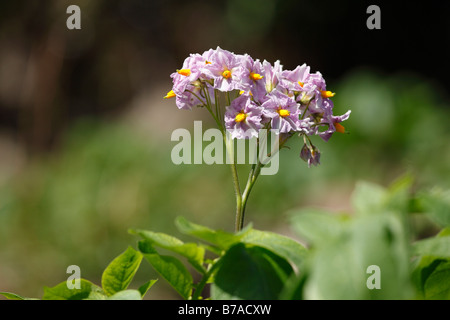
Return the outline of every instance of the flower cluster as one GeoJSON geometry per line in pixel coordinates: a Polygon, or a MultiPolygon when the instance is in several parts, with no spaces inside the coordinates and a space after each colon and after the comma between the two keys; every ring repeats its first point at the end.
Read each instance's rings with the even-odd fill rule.
{"type": "Polygon", "coordinates": [[[173,82],[173,88],[164,98],[176,98],[176,104],[179,109],[190,109],[196,106],[207,107],[219,125],[230,133],[232,137],[240,139],[258,136],[258,129],[273,129],[285,136],[292,136],[295,132],[304,136],[305,142],[300,154],[301,158],[311,164],[318,165],[320,156],[320,152],[311,142],[308,136],[319,135],[323,140],[328,141],[334,132],[345,132],[344,128],[340,123],[349,117],[350,111],[340,116],[333,115],[333,103],[331,99],[335,94],[327,90],[325,80],[320,72],[311,73],[310,67],[305,64],[298,66],[293,70],[284,70],[280,62],[276,61],[273,65],[266,61],[255,60],[247,54],[242,55],[233,53],[218,47],[214,50],[210,49],[202,54],[191,54],[184,62],[182,68],[171,74],[173,82]],[[220,95],[226,95],[226,106],[223,112],[220,107],[220,95]]]}

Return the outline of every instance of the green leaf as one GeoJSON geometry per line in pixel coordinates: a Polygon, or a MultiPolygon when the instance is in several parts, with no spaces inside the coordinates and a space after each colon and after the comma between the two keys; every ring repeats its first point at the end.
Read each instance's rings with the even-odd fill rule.
{"type": "Polygon", "coordinates": [[[240,232],[236,234],[230,233],[220,230],[213,230],[207,227],[203,226],[190,222],[183,217],[178,217],[175,222],[180,232],[192,236],[210,243],[218,247],[223,250],[225,250],[235,243],[239,242],[242,237],[249,229],[245,229],[240,232]]]}
{"type": "Polygon", "coordinates": [[[89,299],[98,300],[105,299],[106,297],[102,289],[89,281],[80,278],[80,289],[72,288],[74,289],[69,289],[66,281],[59,284],[53,287],[44,287],[44,291],[43,300],[80,300],[89,299]]]}
{"type": "Polygon", "coordinates": [[[436,188],[429,192],[420,194],[419,200],[421,205],[423,209],[430,218],[432,220],[440,226],[445,227],[450,226],[450,190],[443,190],[436,188]]]}
{"type": "Polygon", "coordinates": [[[356,217],[341,226],[341,230],[336,237],[329,237],[315,246],[308,264],[308,277],[304,286],[304,299],[351,299],[355,300],[366,299],[407,299],[412,297],[413,293],[410,281],[408,247],[403,221],[398,215],[389,213],[373,215],[365,215],[356,217]],[[365,282],[369,279],[368,267],[373,265],[378,266],[381,273],[381,289],[369,289],[365,282]]]}
{"type": "Polygon", "coordinates": [[[17,294],[8,292],[0,292],[0,295],[2,295],[8,299],[11,300],[37,300],[39,299],[23,297],[17,294]]]}
{"type": "Polygon", "coordinates": [[[192,295],[193,279],[191,275],[184,265],[175,257],[161,255],[152,247],[152,243],[147,240],[141,240],[139,243],[139,249],[143,254],[144,257],[152,266],[184,299],[188,299],[192,295]]]}
{"type": "Polygon", "coordinates": [[[411,175],[407,174],[394,181],[387,190],[386,198],[384,201],[384,208],[388,211],[392,211],[406,214],[408,213],[411,205],[411,200],[412,196],[410,191],[413,183],[413,179],[411,175]]]}
{"type": "MultiPolygon", "coordinates": [[[[391,212],[386,212],[382,214],[361,217],[353,221],[350,231],[351,241],[350,245],[353,252],[346,257],[364,272],[364,285],[371,274],[367,272],[367,268],[371,265],[375,265],[380,268],[381,276],[381,289],[377,289],[369,290],[366,285],[361,292],[361,298],[376,299],[407,299],[413,297],[413,288],[410,277],[409,267],[410,263],[409,248],[410,248],[404,220],[401,216],[391,212]]],[[[357,281],[353,285],[358,286],[357,281]]]]}
{"type": "Polygon", "coordinates": [[[310,300],[361,299],[364,297],[365,283],[365,273],[362,269],[359,264],[355,263],[354,253],[349,243],[340,239],[315,249],[309,270],[309,275],[303,287],[303,295],[304,299],[310,300]]]}
{"type": "Polygon", "coordinates": [[[279,299],[282,300],[303,300],[304,285],[307,278],[308,278],[308,274],[304,272],[300,274],[292,274],[290,278],[285,282],[285,285],[280,295],[279,299]]]}
{"type": "Polygon", "coordinates": [[[292,268],[288,262],[272,252],[262,247],[241,243],[237,243],[228,250],[218,263],[219,264],[215,279],[211,289],[212,298],[218,300],[240,299],[253,300],[277,299],[286,281],[293,272],[292,268]]]}
{"type": "Polygon", "coordinates": [[[440,237],[435,237],[422,240],[415,242],[412,246],[413,254],[424,256],[430,256],[444,258],[450,258],[450,236],[442,236],[440,237]]]}
{"type": "Polygon", "coordinates": [[[102,286],[105,293],[110,296],[120,291],[127,289],[139,267],[143,257],[141,253],[130,247],[128,247],[127,250],[113,260],[108,266],[103,273],[101,283],[102,281],[102,286]]]}
{"type": "Polygon", "coordinates": [[[438,233],[437,237],[443,237],[450,236],[450,226],[445,228],[444,228],[438,233]]]}
{"type": "Polygon", "coordinates": [[[450,300],[450,261],[445,261],[447,262],[442,262],[438,265],[427,279],[424,286],[425,298],[432,300],[450,300]]]}
{"type": "Polygon", "coordinates": [[[117,292],[116,293],[109,297],[108,296],[108,300],[142,300],[142,298],[141,293],[137,290],[125,290],[117,292]]]}
{"type": "Polygon", "coordinates": [[[376,184],[371,183],[363,181],[359,181],[356,185],[351,197],[352,205],[355,211],[359,215],[363,215],[375,213],[380,212],[384,212],[384,202],[388,194],[386,190],[382,187],[376,184]]]}
{"type": "Polygon", "coordinates": [[[411,205],[411,198],[410,191],[413,180],[410,175],[405,175],[394,182],[386,189],[379,185],[364,181],[359,181],[356,186],[351,198],[352,205],[357,215],[378,214],[378,213],[382,214],[388,211],[395,213],[403,214],[407,213],[411,205]]]}
{"type": "Polygon", "coordinates": [[[259,246],[269,250],[283,258],[289,261],[298,267],[302,264],[306,256],[307,252],[306,248],[301,244],[293,239],[272,232],[262,231],[251,229],[242,237],[241,242],[242,242],[259,246]]]}
{"type": "Polygon", "coordinates": [[[131,232],[140,235],[144,239],[151,241],[152,245],[160,247],[171,251],[181,255],[187,258],[190,263],[201,273],[204,274],[206,271],[203,266],[205,252],[205,248],[202,247],[194,243],[185,243],[177,238],[163,233],[158,233],[150,231],[142,230],[135,230],[131,232]]]}
{"type": "Polygon", "coordinates": [[[423,256],[415,262],[412,273],[412,278],[415,285],[419,293],[424,297],[425,295],[424,286],[425,288],[425,283],[430,275],[432,274],[438,265],[442,262],[446,260],[429,256],[423,256]]]}
{"type": "Polygon", "coordinates": [[[158,280],[156,279],[152,280],[151,280],[139,287],[138,291],[140,292],[142,299],[148,291],[158,280]]]}
{"type": "Polygon", "coordinates": [[[307,209],[293,211],[290,215],[291,227],[296,233],[310,244],[315,245],[319,245],[324,242],[326,242],[339,236],[342,232],[342,219],[336,215],[331,214],[328,212],[314,208],[309,208],[307,209]]]}

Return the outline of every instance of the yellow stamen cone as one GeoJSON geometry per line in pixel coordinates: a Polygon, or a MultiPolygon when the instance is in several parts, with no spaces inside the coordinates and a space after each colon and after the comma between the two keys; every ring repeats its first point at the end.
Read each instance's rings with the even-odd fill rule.
{"type": "Polygon", "coordinates": [[[336,94],[330,91],[321,91],[321,94],[323,98],[329,98],[334,96],[336,94]]]}
{"type": "Polygon", "coordinates": [[[223,70],[222,76],[227,79],[231,77],[231,71],[227,70],[225,70],[224,72],[223,70]]]}
{"type": "Polygon", "coordinates": [[[341,133],[345,133],[345,127],[343,126],[339,123],[335,123],[334,125],[336,129],[337,132],[341,133]]]}
{"type": "Polygon", "coordinates": [[[170,91],[166,94],[167,95],[162,98],[167,99],[175,97],[176,95],[172,89],[171,91],[170,91]]]}
{"type": "Polygon", "coordinates": [[[260,75],[261,74],[251,72],[250,75],[250,79],[254,80],[255,81],[260,80],[264,77],[260,75]]]}
{"type": "Polygon", "coordinates": [[[235,118],[235,120],[237,123],[242,122],[246,119],[247,115],[245,113],[241,112],[242,113],[238,113],[235,118]]]}
{"type": "Polygon", "coordinates": [[[291,113],[287,110],[283,109],[279,109],[278,112],[280,116],[284,118],[285,117],[289,116],[290,114],[291,113]]]}
{"type": "Polygon", "coordinates": [[[179,69],[181,70],[177,70],[177,73],[181,75],[188,76],[192,73],[191,72],[190,69],[179,69]]]}

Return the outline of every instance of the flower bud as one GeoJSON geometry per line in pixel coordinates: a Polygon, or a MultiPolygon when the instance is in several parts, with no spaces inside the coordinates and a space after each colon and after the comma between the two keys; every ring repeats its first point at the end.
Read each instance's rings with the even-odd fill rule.
{"type": "Polygon", "coordinates": [[[300,154],[300,158],[306,162],[308,163],[308,167],[311,167],[311,165],[317,166],[320,162],[320,151],[313,145],[308,145],[305,143],[302,148],[300,154]]]}
{"type": "Polygon", "coordinates": [[[300,158],[306,162],[308,162],[308,160],[311,156],[311,154],[310,150],[306,144],[304,144],[301,150],[300,154],[300,158]]]}
{"type": "Polygon", "coordinates": [[[304,105],[306,105],[310,103],[310,102],[313,98],[314,97],[306,93],[302,93],[302,95],[300,99],[300,103],[304,105]]]}

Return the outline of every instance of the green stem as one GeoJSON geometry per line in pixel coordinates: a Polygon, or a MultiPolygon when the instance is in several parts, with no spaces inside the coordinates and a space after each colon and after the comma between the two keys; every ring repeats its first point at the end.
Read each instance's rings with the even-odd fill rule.
{"type": "Polygon", "coordinates": [[[217,114],[219,119],[222,120],[223,120],[223,117],[220,106],[219,95],[218,89],[214,89],[214,96],[216,107],[216,114],[217,114]]]}
{"type": "Polygon", "coordinates": [[[222,124],[217,116],[212,110],[211,100],[207,91],[204,86],[202,89],[202,90],[205,96],[206,102],[205,106],[206,108],[214,119],[220,130],[224,133],[224,129],[223,124],[222,124]]]}
{"type": "Polygon", "coordinates": [[[309,107],[310,104],[312,99],[308,102],[308,103],[302,115],[301,116],[300,120],[304,120],[302,119],[304,118],[307,111],[308,111],[309,107]]]}
{"type": "Polygon", "coordinates": [[[236,232],[240,231],[241,227],[241,223],[240,222],[241,218],[242,204],[242,198],[237,170],[235,158],[234,153],[234,146],[232,143],[232,138],[228,139],[226,133],[224,133],[224,141],[226,146],[227,154],[229,158],[232,175],[234,188],[235,192],[236,202],[236,211],[235,230],[236,232]]]}
{"type": "Polygon", "coordinates": [[[203,101],[197,94],[190,90],[185,90],[188,92],[189,92],[195,96],[198,100],[202,102],[205,107],[206,103],[204,102],[203,101]]]}
{"type": "MultiPolygon", "coordinates": [[[[247,183],[243,192],[241,202],[241,209],[236,219],[237,223],[236,231],[242,230],[244,223],[246,204],[247,206],[248,199],[255,183],[260,174],[261,170],[266,164],[261,163],[259,156],[256,165],[253,165],[248,178],[247,183]]],[[[267,154],[268,159],[277,153],[292,135],[290,135],[281,141],[278,138],[275,145],[274,144],[274,149],[267,154]]]]}
{"type": "Polygon", "coordinates": [[[197,285],[195,290],[192,296],[192,300],[199,300],[204,289],[209,279],[215,270],[217,265],[218,265],[216,260],[216,263],[212,264],[209,269],[203,276],[200,281],[197,285]]]}
{"type": "Polygon", "coordinates": [[[261,169],[263,165],[258,161],[258,162],[256,166],[252,166],[247,183],[242,195],[242,199],[241,210],[237,218],[238,227],[235,229],[238,231],[242,230],[244,223],[246,205],[251,191],[256,181],[259,176],[261,169]]]}

